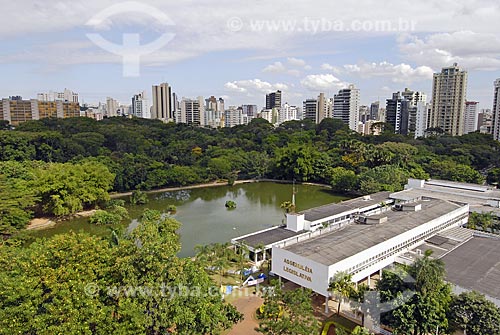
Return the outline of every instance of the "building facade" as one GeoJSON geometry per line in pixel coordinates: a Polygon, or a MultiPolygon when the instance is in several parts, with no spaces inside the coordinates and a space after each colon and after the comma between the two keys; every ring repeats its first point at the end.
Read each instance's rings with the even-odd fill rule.
{"type": "Polygon", "coordinates": [[[446,133],[452,136],[459,136],[463,134],[464,126],[465,104],[466,99],[467,81],[468,76],[466,71],[460,69],[456,63],[453,66],[442,69],[441,73],[434,74],[432,98],[432,106],[431,113],[428,120],[428,128],[440,128],[446,133]]]}
{"type": "Polygon", "coordinates": [[[318,100],[316,99],[308,99],[303,102],[303,107],[302,118],[311,120],[316,123],[317,110],[318,106],[318,100]]]}
{"type": "Polygon", "coordinates": [[[477,131],[478,127],[478,104],[480,103],[473,101],[466,101],[464,116],[464,129],[463,134],[466,134],[471,133],[477,131]]]}
{"type": "Polygon", "coordinates": [[[267,94],[266,95],[266,109],[280,108],[282,103],[282,93],[279,89],[278,91],[267,94]]]}
{"type": "Polygon", "coordinates": [[[142,92],[138,94],[137,94],[132,97],[132,101],[131,110],[132,115],[137,116],[135,117],[150,119],[151,117],[151,110],[149,102],[146,98],[145,93],[146,92],[142,92]]]}
{"type": "Polygon", "coordinates": [[[339,93],[334,96],[333,107],[333,118],[339,119],[347,125],[348,125],[351,130],[356,131],[358,130],[359,117],[360,95],[360,91],[354,85],[350,85],[348,88],[339,90],[339,93]]]}
{"type": "Polygon", "coordinates": [[[153,104],[151,110],[151,119],[158,119],[164,122],[176,122],[175,111],[173,107],[172,90],[171,86],[167,83],[162,83],[161,85],[152,85],[152,96],[153,104]]]}
{"type": "Polygon", "coordinates": [[[494,138],[496,141],[500,140],[500,78],[494,82],[494,92],[493,111],[492,109],[493,117],[493,130],[492,128],[494,138]]]}
{"type": "Polygon", "coordinates": [[[2,99],[0,102],[0,119],[8,121],[11,125],[16,126],[27,121],[53,117],[61,118],[80,117],[80,107],[79,103],[69,102],[60,100],[52,101],[40,101],[36,99],[24,100],[20,97],[12,97],[8,99],[2,99]]]}

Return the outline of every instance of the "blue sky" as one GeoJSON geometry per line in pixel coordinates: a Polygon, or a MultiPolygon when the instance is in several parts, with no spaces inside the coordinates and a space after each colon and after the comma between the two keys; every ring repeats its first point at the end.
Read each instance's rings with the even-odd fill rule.
{"type": "Polygon", "coordinates": [[[399,0],[379,1],[361,0],[354,3],[335,0],[291,1],[195,0],[153,0],[130,2],[101,0],[47,1],[19,0],[2,4],[2,13],[10,13],[0,21],[0,69],[2,74],[0,84],[1,96],[20,95],[26,98],[35,97],[38,92],[68,88],[79,93],[81,101],[92,103],[111,97],[128,104],[131,96],[143,90],[150,95],[151,85],[165,81],[170,83],[179,96],[191,97],[212,95],[224,97],[228,105],[251,104],[264,105],[266,91],[282,89],[284,100],[300,106],[303,100],[323,92],[330,96],[350,83],[360,87],[362,103],[367,104],[379,99],[384,101],[392,92],[408,88],[425,91],[431,97],[432,73],[455,62],[469,71],[468,100],[479,100],[481,108],[492,108],[493,82],[500,74],[500,4],[493,0],[441,1],[429,0],[419,1],[399,0]],[[89,33],[99,34],[111,43],[121,44],[123,34],[138,33],[142,44],[153,42],[164,34],[171,34],[173,38],[156,50],[141,57],[139,76],[124,77],[122,57],[101,48],[88,38],[89,33]]]}

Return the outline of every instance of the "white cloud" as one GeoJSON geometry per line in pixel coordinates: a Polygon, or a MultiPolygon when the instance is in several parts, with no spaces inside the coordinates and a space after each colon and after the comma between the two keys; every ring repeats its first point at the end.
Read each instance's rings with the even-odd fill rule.
{"type": "Polygon", "coordinates": [[[307,65],[306,61],[302,59],[295,58],[287,58],[286,65],[281,61],[277,61],[265,67],[263,70],[264,73],[285,74],[296,76],[300,76],[303,70],[310,70],[311,66],[307,65]]]}
{"type": "Polygon", "coordinates": [[[304,78],[301,82],[302,86],[306,88],[311,91],[317,92],[321,91],[325,92],[326,91],[338,90],[347,87],[348,83],[343,82],[339,79],[331,74],[315,74],[313,75],[309,75],[304,78]]]}
{"type": "Polygon", "coordinates": [[[352,75],[356,75],[365,78],[382,77],[387,78],[396,83],[411,83],[419,81],[428,80],[432,79],[434,71],[430,67],[426,66],[413,67],[405,63],[397,64],[393,64],[385,61],[378,63],[368,63],[350,64],[344,65],[344,72],[352,75]]]}
{"type": "Polygon", "coordinates": [[[273,91],[280,90],[286,90],[290,87],[286,84],[282,83],[277,83],[273,84],[259,79],[254,79],[250,80],[244,80],[228,82],[223,86],[230,91],[242,93],[248,93],[249,95],[260,94],[266,94],[273,91]]]}
{"type": "Polygon", "coordinates": [[[399,48],[404,57],[419,64],[426,64],[432,66],[437,69],[457,63],[461,66],[469,70],[496,70],[500,69],[500,38],[498,35],[483,33],[477,33],[470,31],[459,31],[451,33],[438,33],[429,35],[424,38],[420,38],[415,36],[405,36],[399,40],[399,48]]]}

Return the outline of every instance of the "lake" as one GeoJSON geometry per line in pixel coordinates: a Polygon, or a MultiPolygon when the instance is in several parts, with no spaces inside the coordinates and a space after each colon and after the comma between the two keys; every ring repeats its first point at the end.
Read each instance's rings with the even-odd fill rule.
{"type": "MultiPolygon", "coordinates": [[[[292,192],[292,185],[270,182],[261,182],[243,184],[232,186],[222,186],[149,194],[149,203],[141,206],[127,206],[131,219],[118,226],[96,226],[88,223],[88,218],[81,218],[59,223],[53,228],[31,232],[35,237],[49,237],[54,235],[71,231],[82,231],[101,236],[109,234],[110,230],[128,226],[139,218],[145,208],[165,211],[169,204],[177,206],[177,212],[173,217],[182,223],[180,231],[182,247],[179,257],[188,257],[194,255],[194,247],[199,244],[220,243],[228,242],[235,237],[282,224],[284,213],[280,206],[282,202],[291,200],[292,192]],[[238,208],[229,210],[224,207],[226,200],[232,200],[236,202],[238,208]]],[[[310,185],[296,185],[296,203],[298,211],[334,202],[339,202],[348,197],[332,193],[328,188],[310,185]]]]}

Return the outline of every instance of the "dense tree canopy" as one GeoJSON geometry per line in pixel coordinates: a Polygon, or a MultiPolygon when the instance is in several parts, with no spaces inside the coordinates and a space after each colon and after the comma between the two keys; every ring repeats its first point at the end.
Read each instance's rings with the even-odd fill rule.
{"type": "Polygon", "coordinates": [[[218,129],[208,129],[179,124],[165,124],[156,120],[117,118],[98,121],[86,118],[62,119],[45,119],[23,123],[14,130],[4,126],[0,132],[0,162],[18,162],[29,167],[37,162],[52,163],[36,173],[30,172],[20,177],[3,169],[0,174],[0,196],[2,200],[0,222],[3,232],[11,231],[24,226],[32,211],[41,203],[44,211],[57,215],[64,215],[94,203],[109,190],[118,192],[195,184],[226,178],[230,183],[236,179],[252,178],[293,179],[300,181],[330,183],[339,192],[363,194],[384,190],[393,191],[401,189],[408,177],[423,178],[439,178],[457,181],[482,183],[488,175],[488,182],[497,183],[500,166],[500,145],[488,135],[474,133],[459,137],[441,135],[417,140],[385,131],[379,136],[362,136],[351,131],[338,120],[325,119],[318,126],[308,120],[286,122],[277,128],[262,119],[254,119],[249,125],[218,129]],[[74,186],[84,179],[93,191],[85,187],[79,191],[74,186]],[[107,181],[112,173],[114,177],[110,188],[107,181]],[[21,207],[27,214],[14,214],[21,207]],[[103,164],[109,172],[101,166],[91,164],[103,164]]]}
{"type": "Polygon", "coordinates": [[[130,234],[110,241],[82,233],[59,235],[47,240],[39,240],[24,248],[1,245],[0,253],[0,334],[7,334],[135,334],[216,334],[238,322],[242,318],[235,308],[222,300],[219,290],[204,271],[199,271],[200,265],[189,259],[176,258],[176,254],[180,248],[179,237],[176,232],[181,224],[170,218],[163,218],[159,211],[147,211],[143,214],[140,225],[130,234]]]}

